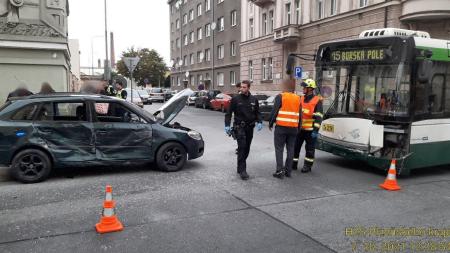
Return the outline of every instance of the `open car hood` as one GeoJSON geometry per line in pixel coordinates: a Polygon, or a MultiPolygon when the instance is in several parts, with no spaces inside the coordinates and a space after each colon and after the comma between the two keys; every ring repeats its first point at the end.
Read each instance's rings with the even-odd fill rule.
{"type": "Polygon", "coordinates": [[[191,89],[187,88],[179,92],[173,96],[159,109],[154,113],[154,116],[159,120],[157,121],[163,125],[170,123],[178,114],[185,106],[188,99],[190,95],[194,93],[191,89]]]}

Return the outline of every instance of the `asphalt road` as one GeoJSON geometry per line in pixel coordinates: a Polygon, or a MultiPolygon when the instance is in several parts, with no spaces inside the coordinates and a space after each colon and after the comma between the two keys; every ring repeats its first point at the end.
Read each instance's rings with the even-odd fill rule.
{"type": "MultiPolygon", "coordinates": [[[[10,179],[5,168],[0,168],[0,252],[383,252],[395,252],[428,252],[433,243],[450,251],[450,167],[426,169],[412,173],[411,177],[398,179],[403,190],[397,192],[390,192],[379,189],[378,184],[384,182],[385,174],[368,167],[361,163],[348,161],[323,152],[318,152],[315,166],[312,173],[305,175],[295,171],[293,177],[282,180],[271,177],[276,167],[271,132],[266,128],[256,134],[248,162],[249,181],[241,181],[236,173],[235,142],[223,133],[223,113],[189,107],[185,109],[176,119],[181,124],[201,132],[206,142],[204,157],[188,162],[184,170],[174,173],[166,173],[148,168],[127,167],[67,169],[54,172],[50,179],[42,183],[27,185],[18,183],[10,179]],[[94,225],[99,221],[104,195],[104,186],[112,184],[117,205],[116,212],[125,227],[123,232],[100,235],[95,232],[94,225]],[[382,228],[417,228],[422,234],[390,235],[382,228]],[[435,236],[430,236],[426,231],[435,231],[435,236]],[[448,229],[447,235],[438,233],[448,229]],[[440,230],[419,230],[423,228],[440,230]]],[[[159,105],[146,107],[151,111],[159,105]]]]}

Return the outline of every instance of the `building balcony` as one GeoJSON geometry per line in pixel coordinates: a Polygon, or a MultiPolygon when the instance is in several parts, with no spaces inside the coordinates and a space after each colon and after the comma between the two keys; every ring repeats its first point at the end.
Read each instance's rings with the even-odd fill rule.
{"type": "Polygon", "coordinates": [[[399,20],[405,21],[426,20],[445,19],[450,18],[450,5],[448,0],[408,0],[403,3],[402,10],[402,15],[399,20]]]}
{"type": "Polygon", "coordinates": [[[274,29],[274,40],[275,42],[284,43],[289,43],[296,42],[299,38],[300,40],[300,35],[298,27],[298,25],[294,24],[290,24],[292,25],[288,25],[277,28],[274,29]]]}
{"type": "Polygon", "coordinates": [[[275,0],[249,0],[254,4],[260,7],[264,7],[275,3],[275,0]]]}

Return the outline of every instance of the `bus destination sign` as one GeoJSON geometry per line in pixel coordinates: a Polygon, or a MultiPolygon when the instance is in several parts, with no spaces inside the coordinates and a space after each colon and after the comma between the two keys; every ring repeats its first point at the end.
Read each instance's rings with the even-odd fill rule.
{"type": "Polygon", "coordinates": [[[333,51],[331,54],[331,61],[334,62],[354,62],[375,61],[380,61],[385,59],[386,58],[385,49],[381,48],[375,49],[371,49],[365,48],[363,49],[341,50],[333,51]]]}

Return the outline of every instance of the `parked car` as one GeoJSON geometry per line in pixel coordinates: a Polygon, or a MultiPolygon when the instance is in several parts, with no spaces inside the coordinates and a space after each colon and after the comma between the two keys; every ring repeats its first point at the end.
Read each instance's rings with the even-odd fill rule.
{"type": "Polygon", "coordinates": [[[122,164],[130,165],[156,163],[161,170],[170,171],[176,171],[182,169],[188,159],[195,159],[203,155],[204,143],[201,134],[177,123],[170,123],[185,105],[187,99],[193,91],[185,90],[169,103],[164,104],[154,115],[124,100],[113,97],[98,95],[86,95],[62,93],[56,93],[48,95],[34,95],[27,97],[14,99],[3,105],[0,110],[0,164],[10,166],[11,175],[16,179],[25,183],[33,183],[45,180],[53,169],[76,166],[75,167],[96,165],[107,166],[122,164]]]}
{"type": "Polygon", "coordinates": [[[195,107],[200,108],[207,109],[211,108],[211,106],[210,102],[214,97],[215,99],[216,95],[221,93],[221,91],[219,90],[209,90],[211,91],[205,90],[203,90],[199,92],[199,96],[198,97],[195,101],[195,107]]]}
{"type": "Polygon", "coordinates": [[[228,110],[232,97],[236,94],[227,94],[221,93],[217,95],[216,96],[216,97],[210,101],[211,106],[213,110],[219,110],[223,112],[225,112],[228,110]]]}
{"type": "Polygon", "coordinates": [[[148,92],[145,90],[137,90],[137,92],[138,92],[141,99],[144,105],[147,104],[152,104],[152,101],[150,100],[150,96],[148,92]]]}
{"type": "Polygon", "coordinates": [[[260,107],[266,99],[267,100],[269,96],[264,94],[253,94],[258,100],[259,102],[260,107]]]}
{"type": "Polygon", "coordinates": [[[260,112],[262,116],[263,120],[268,121],[270,120],[270,115],[274,105],[275,96],[271,96],[266,99],[267,100],[260,101],[260,107],[259,105],[260,112]]]}
{"type": "Polygon", "coordinates": [[[164,93],[162,88],[151,88],[149,91],[150,99],[153,103],[155,101],[164,102],[166,100],[165,97],[164,93]]]}
{"type": "Polygon", "coordinates": [[[127,96],[126,101],[127,101],[136,105],[142,108],[143,108],[144,104],[138,92],[139,91],[134,89],[133,88],[132,93],[130,88],[126,88],[125,91],[127,92],[127,96]]]}
{"type": "Polygon", "coordinates": [[[198,91],[194,91],[194,93],[190,95],[187,101],[187,105],[189,106],[191,105],[195,105],[195,101],[197,98],[199,94],[199,92],[198,91]]]}
{"type": "Polygon", "coordinates": [[[163,89],[164,97],[166,101],[168,100],[177,93],[177,91],[168,89],[163,89]]]}

